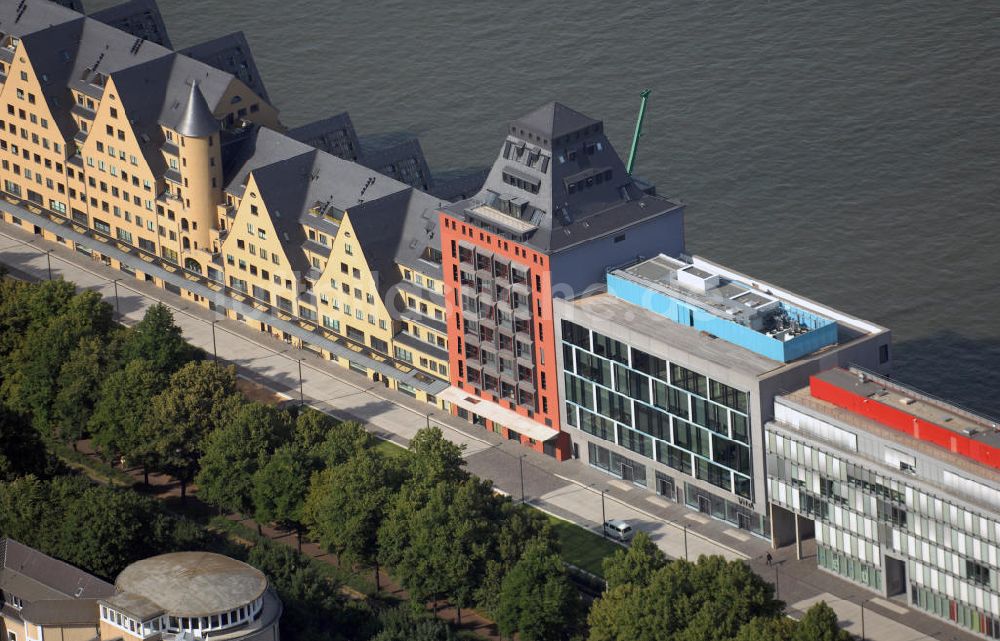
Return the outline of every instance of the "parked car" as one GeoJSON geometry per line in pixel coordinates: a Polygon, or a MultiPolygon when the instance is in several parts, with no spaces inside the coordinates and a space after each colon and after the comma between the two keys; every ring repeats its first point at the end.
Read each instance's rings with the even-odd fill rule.
{"type": "Polygon", "coordinates": [[[630,541],[634,535],[634,531],[630,524],[626,521],[618,519],[609,519],[604,524],[604,532],[606,536],[622,542],[630,541]]]}

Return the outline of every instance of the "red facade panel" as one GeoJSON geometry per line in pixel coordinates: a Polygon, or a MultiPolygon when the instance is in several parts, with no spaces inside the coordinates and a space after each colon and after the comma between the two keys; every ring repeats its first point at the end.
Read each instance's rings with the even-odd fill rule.
{"type": "Polygon", "coordinates": [[[810,392],[813,397],[829,402],[837,406],[870,419],[922,441],[931,443],[957,454],[996,469],[1000,469],[1000,449],[991,446],[871,398],[865,397],[813,376],[810,380],[810,392]]]}
{"type": "MultiPolygon", "coordinates": [[[[443,274],[446,287],[446,303],[450,352],[449,359],[450,383],[456,387],[525,416],[530,415],[526,409],[484,390],[477,390],[467,379],[464,365],[460,270],[458,247],[462,241],[487,250],[496,255],[529,268],[532,305],[532,327],[534,340],[536,407],[529,418],[540,424],[561,432],[558,396],[558,379],[549,257],[523,245],[462,222],[444,213],[440,213],[440,226],[443,274]]],[[[555,455],[560,461],[570,457],[568,434],[560,433],[555,440],[556,450],[555,455]]],[[[543,443],[536,442],[533,448],[543,452],[543,443]]],[[[527,445],[531,444],[525,436],[520,441],[527,445]]]]}

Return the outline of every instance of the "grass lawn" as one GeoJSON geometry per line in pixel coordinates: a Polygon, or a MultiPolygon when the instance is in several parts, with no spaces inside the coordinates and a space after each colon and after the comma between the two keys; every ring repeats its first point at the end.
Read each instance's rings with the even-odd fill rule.
{"type": "Polygon", "coordinates": [[[387,440],[378,439],[374,447],[374,449],[386,457],[396,459],[402,459],[409,456],[409,451],[401,446],[387,440]]]}
{"type": "Polygon", "coordinates": [[[602,560],[623,547],[610,541],[587,529],[567,521],[548,515],[550,521],[561,543],[564,561],[603,578],[602,560]]]}

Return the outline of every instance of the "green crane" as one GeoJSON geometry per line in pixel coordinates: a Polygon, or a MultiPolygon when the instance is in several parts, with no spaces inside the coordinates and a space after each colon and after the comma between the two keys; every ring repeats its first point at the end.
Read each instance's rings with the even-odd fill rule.
{"type": "Polygon", "coordinates": [[[651,92],[650,88],[640,92],[641,102],[639,112],[629,155],[626,167],[627,174],[631,176],[636,156],[639,139],[642,134],[642,129],[648,98],[651,92]]]}

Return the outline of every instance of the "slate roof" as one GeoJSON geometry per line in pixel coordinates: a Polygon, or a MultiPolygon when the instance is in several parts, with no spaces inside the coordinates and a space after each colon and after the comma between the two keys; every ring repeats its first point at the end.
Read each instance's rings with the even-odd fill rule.
{"type": "Polygon", "coordinates": [[[601,121],[593,119],[558,102],[550,102],[522,116],[511,123],[511,128],[523,129],[541,138],[544,144],[550,147],[553,140],[574,132],[597,125],[601,125],[601,121]]]}
{"type": "Polygon", "coordinates": [[[172,48],[164,21],[155,0],[126,0],[125,2],[91,13],[90,17],[139,38],[153,42],[167,48],[172,48]]]}
{"type": "Polygon", "coordinates": [[[248,41],[242,31],[237,31],[179,51],[180,53],[230,74],[242,80],[252,91],[266,100],[270,100],[254,58],[248,41]]]}
{"type": "Polygon", "coordinates": [[[366,240],[358,239],[366,254],[390,287],[398,271],[383,260],[398,261],[430,274],[441,268],[420,258],[428,244],[438,247],[438,218],[435,212],[442,201],[357,163],[345,160],[314,148],[273,130],[261,128],[243,142],[226,168],[226,191],[242,196],[251,171],[260,185],[261,194],[270,212],[276,205],[282,213],[281,224],[289,239],[285,245],[294,269],[304,272],[309,268],[301,246],[306,242],[301,223],[331,233],[329,220],[309,214],[309,210],[317,204],[336,210],[349,212],[353,224],[363,227],[357,233],[366,235],[366,240]],[[381,226],[391,225],[394,230],[368,229],[366,225],[376,219],[381,226]],[[299,224],[293,229],[289,222],[293,220],[299,224]]]}
{"type": "Polygon", "coordinates": [[[206,137],[218,131],[219,126],[207,104],[204,96],[199,89],[197,79],[191,85],[187,100],[179,120],[174,128],[180,135],[192,137],[206,137]]]}
{"type": "Polygon", "coordinates": [[[418,139],[414,138],[408,138],[386,147],[373,147],[370,142],[362,141],[362,152],[359,162],[381,173],[421,190],[428,191],[433,187],[433,181],[430,170],[418,139]]]}
{"type": "Polygon", "coordinates": [[[25,604],[21,611],[21,617],[25,620],[40,625],[97,625],[99,621],[99,605],[97,599],[74,599],[60,599],[44,600],[25,604]]]}
{"type": "Polygon", "coordinates": [[[624,164],[604,134],[602,123],[557,103],[549,103],[512,122],[508,134],[481,190],[473,197],[446,207],[445,211],[460,219],[477,220],[510,233],[511,237],[546,253],[557,252],[590,240],[625,229],[639,222],[678,210],[682,205],[660,197],[649,195],[626,173],[624,164]],[[494,211],[478,218],[474,210],[484,204],[494,211]]]}
{"type": "Polygon", "coordinates": [[[115,593],[114,586],[74,566],[49,556],[9,538],[0,539],[0,589],[21,597],[26,603],[66,598],[87,599],[107,597],[115,593]]]}
{"type": "Polygon", "coordinates": [[[78,133],[69,112],[74,106],[70,88],[96,98],[101,97],[107,76],[115,77],[120,100],[132,104],[130,118],[142,123],[141,128],[154,141],[159,135],[154,125],[161,123],[173,128],[181,119],[193,82],[197,81],[210,111],[215,109],[233,80],[233,76],[206,63],[174,52],[154,42],[140,40],[134,35],[45,0],[27,0],[23,13],[18,18],[17,2],[0,2],[0,32],[20,37],[41,81],[45,98],[62,133],[68,140],[78,133]]]}
{"type": "Polygon", "coordinates": [[[348,112],[342,113],[295,128],[286,133],[289,137],[346,160],[356,161],[360,157],[361,147],[357,134],[348,112]]]}

